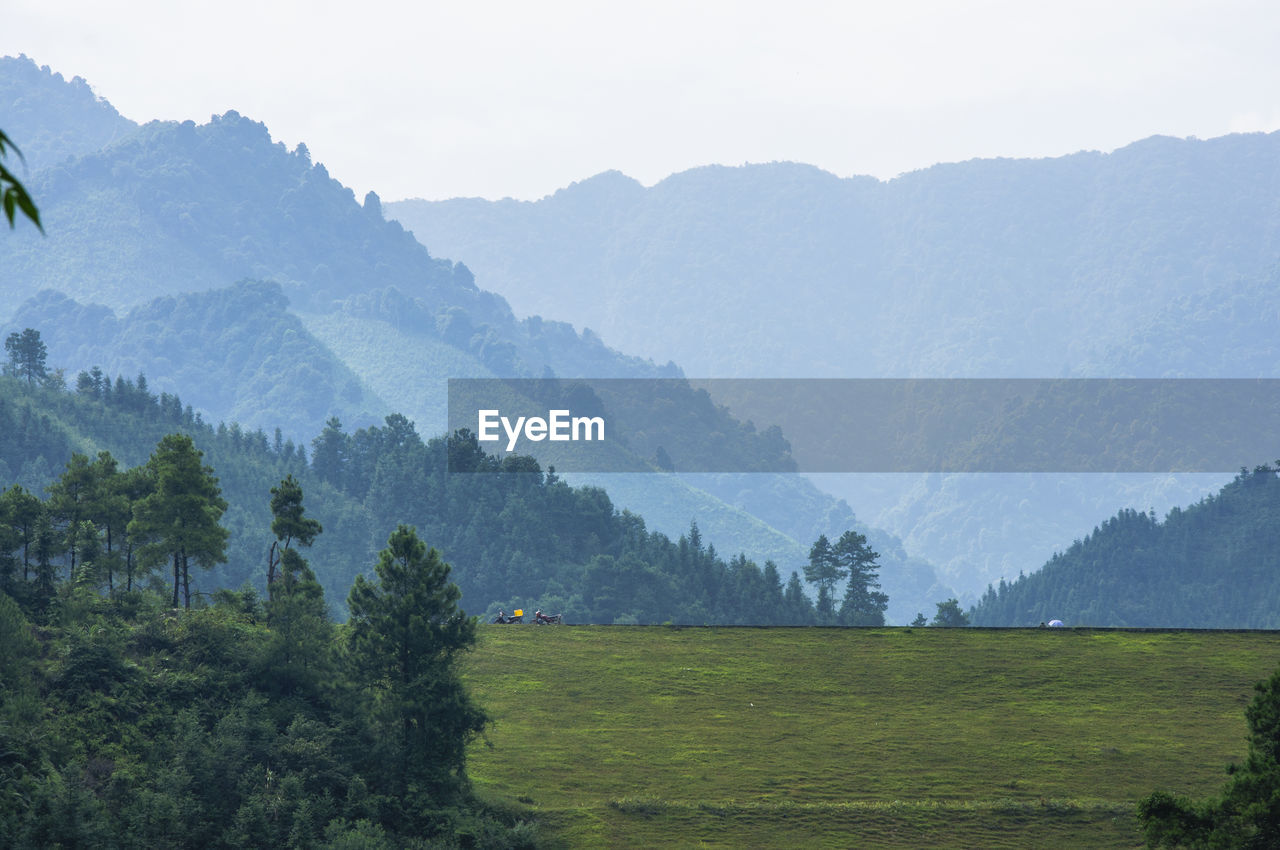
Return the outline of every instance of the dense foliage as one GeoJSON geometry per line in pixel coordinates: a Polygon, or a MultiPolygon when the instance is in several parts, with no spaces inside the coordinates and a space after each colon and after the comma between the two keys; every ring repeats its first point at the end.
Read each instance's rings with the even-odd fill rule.
{"type": "MultiPolygon", "coordinates": [[[[486,721],[450,670],[475,624],[458,610],[446,569],[409,565],[415,593],[386,580],[372,586],[393,604],[419,603],[428,594],[439,603],[415,615],[432,627],[415,635],[413,652],[437,665],[429,687],[406,692],[393,708],[414,713],[414,737],[387,734],[381,675],[362,649],[373,639],[399,640],[392,623],[375,619],[350,629],[329,624],[321,591],[303,560],[290,548],[286,575],[265,604],[252,590],[218,593],[213,605],[171,610],[160,595],[135,590],[101,594],[91,581],[63,581],[46,607],[26,609],[0,591],[0,833],[6,846],[18,848],[79,847],[528,847],[537,839],[534,827],[516,815],[476,804],[466,781],[462,749],[486,721]],[[461,632],[462,640],[442,640],[436,626],[461,632]],[[431,777],[431,783],[405,783],[405,775],[431,777]]],[[[413,533],[403,529],[391,539],[394,548],[413,533]]]]}
{"type": "Polygon", "coordinates": [[[429,539],[442,541],[442,549],[459,568],[458,582],[468,597],[494,602],[489,608],[535,607],[562,612],[574,622],[812,622],[813,610],[805,595],[787,602],[777,567],[767,563],[763,569],[743,556],[726,561],[703,539],[695,524],[677,541],[647,530],[644,519],[627,511],[617,512],[604,489],[568,486],[551,468],[545,472],[531,457],[512,455],[500,460],[485,453],[474,435],[464,429],[445,439],[421,440],[405,418],[392,414],[384,425],[345,433],[336,419],[313,442],[312,469],[320,478],[367,507],[374,516],[396,516],[419,527],[429,539]]]}
{"type": "Polygon", "coordinates": [[[389,411],[387,405],[363,386],[359,378],[301,325],[278,285],[247,280],[228,287],[155,299],[119,316],[106,307],[81,304],[50,290],[26,301],[14,316],[14,328],[38,328],[52,365],[76,371],[99,367],[106,375],[146,373],[152,391],[180,392],[186,401],[213,418],[239,422],[251,428],[281,428],[285,435],[298,439],[316,434],[328,416],[337,415],[361,424],[376,422],[389,411]]]}
{"type": "MultiPolygon", "coordinates": [[[[313,440],[310,453],[281,436],[205,424],[174,395],[151,396],[143,378],[95,381],[91,376],[73,391],[27,386],[17,378],[0,378],[0,472],[47,521],[59,544],[50,543],[46,580],[23,565],[31,561],[21,535],[8,539],[0,558],[9,574],[52,588],[54,575],[70,575],[79,556],[69,543],[85,535],[109,548],[144,543],[124,536],[121,524],[102,515],[61,515],[38,497],[48,486],[53,494],[89,466],[90,454],[112,464],[135,514],[147,497],[125,472],[142,464],[175,431],[188,435],[217,476],[221,499],[225,500],[226,564],[204,576],[179,567],[183,599],[189,581],[194,596],[249,583],[263,589],[273,565],[273,516],[268,509],[268,492],[289,476],[308,493],[312,514],[325,528],[326,546],[312,555],[318,580],[332,596],[340,593],[372,559],[380,530],[409,522],[455,566],[453,577],[473,611],[532,606],[560,612],[573,622],[814,623],[814,608],[795,575],[791,584],[774,564],[758,565],[743,555],[726,559],[693,526],[677,540],[649,531],[641,517],[615,508],[604,489],[571,486],[529,457],[493,458],[466,432],[423,441],[406,418],[391,414],[383,424],[346,433],[336,418],[313,440]]],[[[108,587],[134,566],[130,560],[96,578],[108,587]]]]}
{"type": "Polygon", "coordinates": [[[1039,571],[989,589],[973,612],[974,625],[1035,625],[1058,617],[1071,625],[1225,628],[1280,628],[1280,531],[1274,522],[1280,507],[1280,479],[1272,466],[1262,465],[1252,470],[1244,469],[1218,493],[1184,509],[1174,508],[1161,523],[1153,514],[1124,509],[1052,559],[1039,571]]]}
{"type": "MultiPolygon", "coordinates": [[[[108,375],[146,373],[155,391],[178,393],[209,421],[238,421],[249,428],[280,429],[295,440],[310,438],[331,415],[352,427],[370,425],[392,409],[410,416],[424,434],[444,432],[444,378],[467,375],[633,377],[677,376],[678,368],[622,355],[590,330],[533,315],[518,321],[500,297],[481,290],[465,266],[434,258],[395,223],[384,221],[376,194],[360,203],[300,147],[291,152],[272,142],[264,126],[231,112],[204,125],[154,123],[118,138],[91,133],[104,103],[79,96],[83,83],[67,83],[23,59],[0,64],[0,90],[20,103],[34,138],[74,124],[77,109],[86,131],[75,148],[32,175],[53,225],[48,239],[14,238],[7,247],[8,293],[20,308],[1,331],[41,328],[49,345],[50,361],[72,375],[97,365],[108,375]],[[320,345],[284,306],[286,298],[311,329],[327,329],[320,345]],[[71,90],[32,100],[31,91],[60,85],[71,90]],[[245,278],[279,281],[275,284],[226,285],[245,278]]],[[[721,478],[711,491],[655,477],[626,489],[625,506],[650,518],[650,527],[678,537],[694,516],[727,551],[747,550],[797,568],[817,533],[838,535],[856,523],[849,509],[797,476],[721,478]]],[[[633,433],[636,462],[657,461],[659,448],[680,467],[683,448],[669,434],[699,439],[738,469],[789,469],[782,438],[761,421],[759,434],[693,399],[668,399],[669,405],[635,408],[689,414],[666,433],[633,433]]],[[[931,600],[945,591],[927,563],[900,554],[901,545],[880,533],[876,544],[891,562],[895,599],[931,600]]]]}

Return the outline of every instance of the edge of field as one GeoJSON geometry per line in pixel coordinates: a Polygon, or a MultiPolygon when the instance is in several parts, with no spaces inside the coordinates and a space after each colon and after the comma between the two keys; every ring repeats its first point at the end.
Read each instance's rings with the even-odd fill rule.
{"type": "Polygon", "coordinates": [[[486,625],[465,664],[465,679],[494,722],[469,753],[471,779],[482,796],[522,804],[562,846],[820,847],[1025,846],[1140,847],[1134,811],[1137,800],[1156,789],[1199,796],[1221,789],[1227,764],[1245,754],[1244,706],[1280,660],[1280,633],[1193,631],[648,627],[486,625]]]}

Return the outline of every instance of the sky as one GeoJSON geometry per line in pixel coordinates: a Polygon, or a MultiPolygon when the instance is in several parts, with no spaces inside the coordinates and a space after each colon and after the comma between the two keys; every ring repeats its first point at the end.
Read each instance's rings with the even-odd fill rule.
{"type": "Polygon", "coordinates": [[[67,77],[80,76],[129,119],[197,120],[232,109],[262,122],[290,149],[300,142],[358,197],[373,188],[383,199],[468,197],[536,199],[605,170],[618,169],[647,185],[697,165],[781,161],[808,162],[840,176],[869,175],[884,179],[937,163],[984,157],[1040,157],[1114,148],[1156,134],[1203,137],[1280,128],[1280,5],[1272,1],[1057,2],[724,2],[387,2],[195,0],[6,0],[0,11],[0,55],[24,54],[67,77]]]}

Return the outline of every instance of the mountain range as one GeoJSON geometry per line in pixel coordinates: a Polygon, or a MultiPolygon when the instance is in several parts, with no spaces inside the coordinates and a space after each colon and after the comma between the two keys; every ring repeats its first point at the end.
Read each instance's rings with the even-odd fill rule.
{"type": "MultiPolygon", "coordinates": [[[[795,163],[693,169],[647,188],[617,172],[603,173],[536,201],[359,201],[300,146],[288,151],[264,125],[231,111],[204,123],[129,122],[78,78],[69,81],[23,58],[0,60],[0,97],[6,130],[30,153],[28,178],[50,235],[19,229],[7,242],[2,330],[39,326],[57,366],[146,375],[153,389],[179,393],[210,420],[232,419],[306,443],[334,416],[353,429],[402,411],[427,435],[445,428],[444,377],[723,377],[1270,376],[1276,371],[1277,259],[1280,134],[1247,134],[1207,140],[1154,137],[1115,151],[1037,160],[982,160],[936,166],[889,180],[842,178],[795,163]]],[[[695,519],[721,550],[774,558],[786,571],[800,566],[814,537],[859,527],[886,556],[883,573],[896,622],[950,594],[975,602],[985,584],[1031,572],[1117,510],[1163,511],[1204,498],[1230,479],[1222,475],[924,475],[584,476],[673,536],[695,519]]]]}
{"type": "MultiPolygon", "coordinates": [[[[16,231],[7,245],[4,331],[36,326],[48,341],[51,362],[74,374],[97,365],[108,374],[145,374],[152,389],[179,394],[209,421],[235,419],[248,428],[275,429],[305,444],[333,416],[352,428],[372,423],[391,410],[406,412],[426,436],[444,430],[446,377],[679,377],[678,366],[621,354],[592,332],[538,316],[517,319],[502,297],[480,287],[464,263],[436,258],[397,223],[385,220],[376,193],[360,202],[312,159],[303,144],[291,151],[272,141],[265,126],[231,111],[204,124],[116,121],[109,139],[94,128],[111,109],[82,82],[70,82],[24,58],[0,60],[0,96],[56,105],[57,109],[16,111],[6,130],[16,139],[60,137],[65,155],[31,175],[27,185],[38,199],[48,236],[16,231]],[[76,111],[88,116],[78,137],[76,111]]],[[[812,538],[856,527],[868,532],[886,554],[885,582],[896,602],[890,616],[904,618],[949,592],[927,563],[909,556],[892,536],[865,527],[847,506],[797,476],[779,476],[769,483],[716,479],[714,493],[672,475],[614,479],[579,477],[579,483],[608,483],[621,506],[643,513],[655,529],[678,536],[694,519],[721,550],[774,559],[787,571],[802,565],[812,538]]]]}
{"type": "MultiPolygon", "coordinates": [[[[691,377],[869,378],[1100,377],[1229,378],[1276,376],[1280,361],[1273,329],[1280,318],[1280,205],[1280,133],[1252,133],[1205,140],[1152,137],[1108,153],[1086,152],[1049,159],[991,159],[938,165],[885,180],[840,177],[798,162],[700,167],[646,186],[616,171],[598,174],[536,201],[464,199],[388,202],[385,212],[438,250],[467,258],[468,266],[505,296],[519,314],[559,305],[558,316],[601,334],[628,351],[673,357],[691,377]]],[[[1231,479],[1228,468],[1215,476],[1026,476],[824,475],[814,479],[823,490],[841,496],[870,524],[890,530],[963,592],[1034,569],[1105,517],[1125,508],[1162,511],[1198,500],[1231,479]]],[[[1236,465],[1253,465],[1269,458],[1241,457],[1236,465]]]]}

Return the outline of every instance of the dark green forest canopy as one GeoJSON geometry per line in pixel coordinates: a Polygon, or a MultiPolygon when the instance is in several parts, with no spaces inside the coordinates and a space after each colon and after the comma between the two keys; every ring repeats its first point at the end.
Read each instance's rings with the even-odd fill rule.
{"type": "MultiPolygon", "coordinates": [[[[223,523],[230,531],[226,564],[198,578],[199,590],[265,583],[271,520],[268,491],[291,474],[307,494],[308,511],[325,527],[324,543],[310,554],[316,576],[333,598],[352,582],[360,564],[369,564],[382,532],[409,521],[452,562],[465,606],[474,612],[526,607],[562,612],[576,622],[805,623],[821,619],[806,594],[783,589],[789,569],[720,555],[695,529],[675,540],[649,531],[641,517],[617,510],[601,488],[571,487],[529,458],[488,456],[465,432],[424,441],[402,415],[349,433],[333,419],[308,447],[234,425],[210,427],[173,395],[153,396],[139,380],[85,376],[75,391],[49,389],[6,377],[0,400],[0,477],[42,497],[46,486],[58,480],[75,451],[92,456],[108,449],[124,468],[142,465],[161,438],[175,430],[191,434],[216,472],[229,506],[223,523]],[[455,469],[475,469],[479,474],[448,474],[451,453],[455,469]]],[[[991,589],[973,613],[974,625],[1034,625],[1058,617],[1073,625],[1275,628],[1276,516],[1280,489],[1274,469],[1262,466],[1243,473],[1220,493],[1186,509],[1176,509],[1162,522],[1137,511],[1123,511],[1033,574],[991,589]]],[[[845,593],[843,605],[882,610],[875,586],[845,593]]],[[[14,541],[7,554],[14,575],[21,548],[14,541]]]]}
{"type": "MultiPolygon", "coordinates": [[[[538,834],[527,813],[475,800],[465,775],[465,746],[487,722],[483,711],[472,703],[454,668],[457,658],[474,643],[475,622],[459,612],[446,565],[408,564],[409,581],[396,581],[379,567],[371,589],[390,611],[414,604],[420,627],[409,637],[397,631],[394,618],[365,617],[356,631],[336,627],[326,618],[323,595],[296,550],[289,549],[290,575],[265,603],[251,590],[215,593],[213,603],[187,611],[171,608],[159,594],[135,590],[101,595],[86,581],[65,581],[37,610],[0,595],[0,834],[6,847],[531,847],[538,834]],[[411,639],[414,658],[429,659],[432,674],[386,690],[377,667],[367,665],[363,647],[411,639]],[[412,735],[403,735],[405,712],[412,715],[412,735]],[[436,633],[441,625],[457,633],[447,641],[436,633]]],[[[409,545],[394,536],[384,557],[409,545]]]]}
{"type": "MultiPolygon", "coordinates": [[[[383,424],[347,432],[333,419],[307,450],[280,435],[204,423],[172,394],[151,395],[141,379],[84,377],[75,391],[27,387],[15,378],[5,378],[0,400],[0,476],[37,495],[60,477],[72,454],[108,451],[126,468],[141,465],[167,433],[188,433],[217,475],[227,507],[223,524],[229,531],[225,565],[191,580],[198,594],[249,584],[264,588],[272,533],[268,491],[291,474],[306,493],[309,511],[326,529],[322,540],[309,555],[315,574],[333,600],[370,562],[386,529],[409,522],[453,564],[465,607],[474,612],[519,607],[553,610],[576,622],[813,623],[813,606],[803,594],[788,601],[783,592],[784,575],[770,563],[761,567],[743,555],[726,560],[694,528],[676,541],[647,529],[641,517],[617,510],[599,487],[571,487],[530,459],[513,456],[501,461],[483,452],[474,437],[464,433],[423,441],[405,417],[390,415],[383,424]],[[476,474],[448,474],[450,453],[454,469],[474,468],[476,474]]],[[[4,554],[11,579],[19,574],[20,546],[16,543],[4,554]]]]}
{"type": "Polygon", "coordinates": [[[1052,558],[1041,570],[989,589],[972,613],[975,626],[1028,626],[1058,618],[1070,625],[1092,626],[1223,628],[1280,628],[1280,505],[1280,479],[1275,468],[1266,464],[1244,470],[1218,493],[1184,509],[1174,508],[1162,522],[1150,513],[1125,509],[1100,525],[1088,536],[1052,558]]]}

